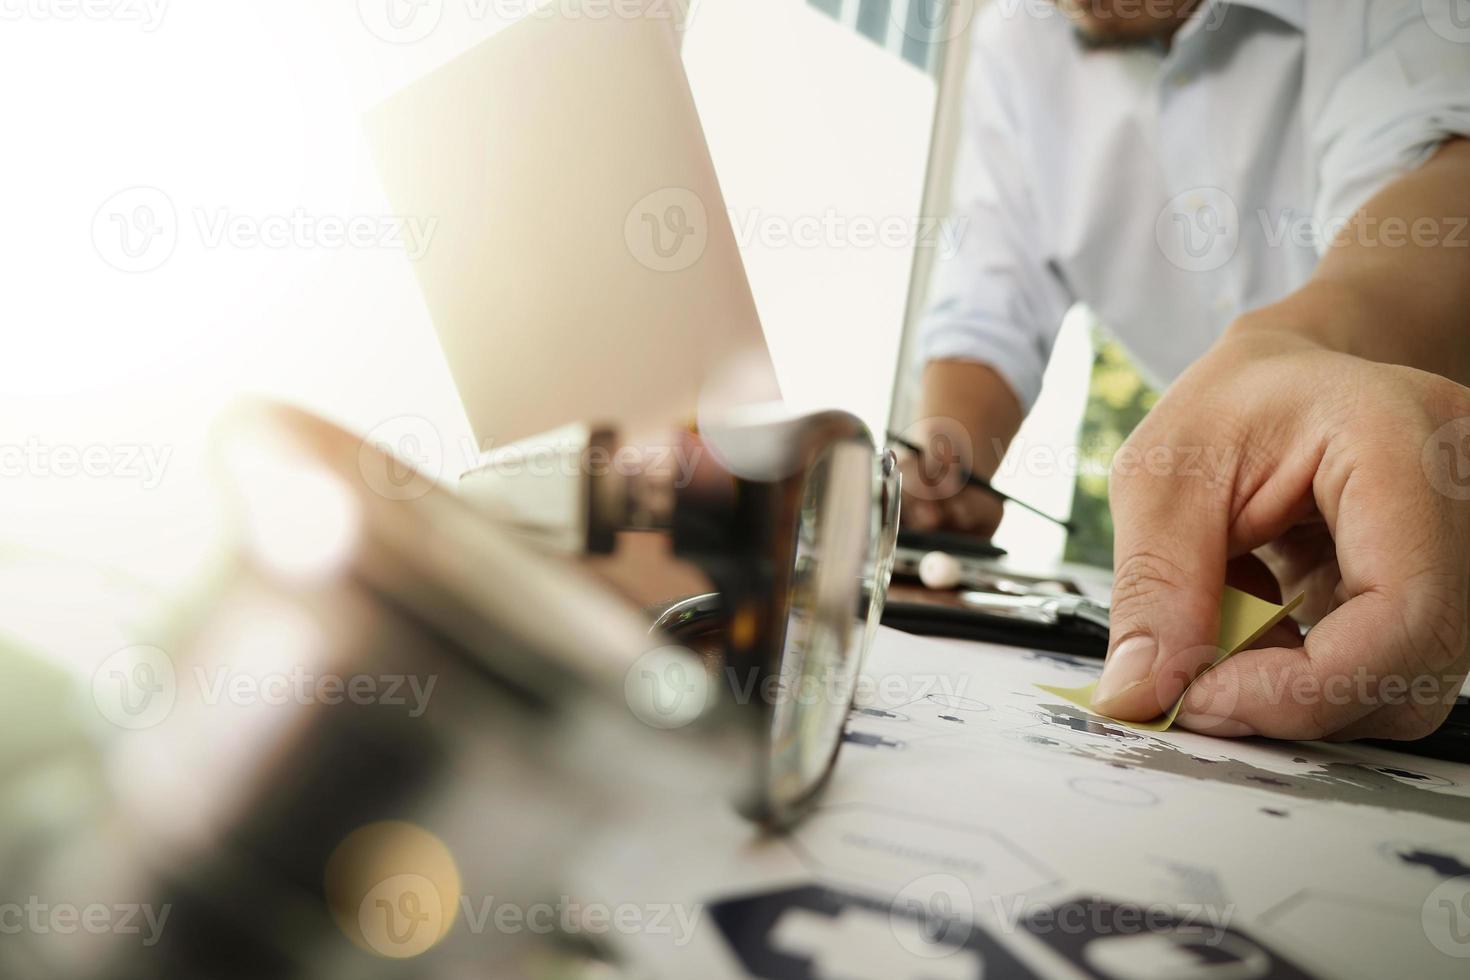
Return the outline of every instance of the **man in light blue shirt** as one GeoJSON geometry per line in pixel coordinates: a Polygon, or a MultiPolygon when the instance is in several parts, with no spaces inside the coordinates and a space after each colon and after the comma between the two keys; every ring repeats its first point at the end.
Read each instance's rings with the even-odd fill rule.
{"type": "MultiPolygon", "coordinates": [[[[999,0],[992,0],[975,28],[954,200],[969,229],[960,252],[940,265],[921,335],[926,426],[963,434],[976,472],[991,473],[1035,398],[1064,312],[1083,301],[1103,319],[1167,393],[1115,460],[1111,483],[1117,569],[1109,661],[1097,696],[1107,713],[1140,721],[1160,714],[1213,657],[1220,592],[1228,577],[1309,595],[1302,615],[1310,633],[1277,632],[1270,647],[1239,656],[1190,692],[1182,722],[1202,732],[1294,738],[1423,737],[1444,721],[1470,662],[1470,292],[1470,36],[1470,2],[1462,0],[999,0]]],[[[910,524],[988,533],[1000,519],[999,505],[976,491],[951,488],[905,501],[910,524]]]]}

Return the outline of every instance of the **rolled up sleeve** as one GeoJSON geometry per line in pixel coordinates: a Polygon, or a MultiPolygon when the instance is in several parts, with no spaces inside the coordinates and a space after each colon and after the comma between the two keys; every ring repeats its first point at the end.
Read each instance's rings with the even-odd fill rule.
{"type": "Polygon", "coordinates": [[[1049,264],[1040,245],[1041,229],[1021,154],[1015,118],[1007,108],[1005,79],[995,31],[978,24],[965,95],[964,122],[953,187],[953,218],[961,232],[958,246],[936,260],[925,314],[920,321],[917,351],[921,364],[945,358],[987,363],[1003,376],[1028,412],[1040,393],[1042,380],[1061,322],[1072,301],[1060,277],[1049,264]]]}
{"type": "MultiPolygon", "coordinates": [[[[1317,149],[1318,179],[1314,212],[1320,228],[1342,227],[1380,188],[1420,166],[1447,140],[1470,135],[1470,26],[1454,7],[1462,0],[1425,0],[1421,3],[1369,5],[1362,59],[1339,79],[1313,127],[1312,140],[1317,149]]],[[[1320,248],[1325,251],[1331,239],[1323,235],[1320,248]]]]}

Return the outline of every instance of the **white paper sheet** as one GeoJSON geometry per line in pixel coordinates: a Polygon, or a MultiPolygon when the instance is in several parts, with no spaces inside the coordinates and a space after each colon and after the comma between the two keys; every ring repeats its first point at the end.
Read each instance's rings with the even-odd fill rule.
{"type": "Polygon", "coordinates": [[[818,810],[788,838],[762,839],[731,813],[696,822],[648,814],[661,855],[682,855],[676,862],[627,846],[601,871],[623,897],[682,904],[699,912],[692,938],[640,935],[626,939],[637,958],[665,976],[745,976],[752,959],[760,976],[890,980],[981,976],[1286,977],[1464,977],[1470,951],[1466,874],[1470,861],[1470,768],[1363,747],[1227,741],[1184,733],[1146,734],[1099,722],[1035,688],[1035,683],[1082,684],[1098,673],[1096,662],[1059,655],[912,637],[884,630],[867,667],[867,694],[853,717],[836,776],[818,810]],[[1162,924],[1158,932],[1123,930],[1130,907],[1162,924]],[[1057,909],[1079,926],[1044,922],[1057,909]]]}

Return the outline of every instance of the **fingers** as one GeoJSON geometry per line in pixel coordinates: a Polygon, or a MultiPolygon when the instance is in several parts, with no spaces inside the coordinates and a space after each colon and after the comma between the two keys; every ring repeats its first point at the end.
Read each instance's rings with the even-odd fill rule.
{"type": "Polygon", "coordinates": [[[944,519],[944,514],[940,503],[905,494],[901,511],[902,523],[918,531],[933,531],[939,529],[944,519]]]}
{"type": "Polygon", "coordinates": [[[1374,738],[1417,739],[1432,733],[1446,718],[1465,676],[1465,659],[1441,672],[1426,672],[1415,655],[1414,632],[1391,597],[1373,592],[1352,598],[1312,630],[1299,648],[1278,647],[1245,651],[1218,667],[1191,688],[1178,721],[1181,726],[1197,732],[1232,737],[1254,735],[1295,740],[1374,738]]]}
{"type": "Polygon", "coordinates": [[[1115,524],[1116,575],[1112,601],[1110,654],[1093,701],[1105,713],[1125,720],[1148,721],[1170,709],[1194,677],[1216,658],[1220,598],[1224,582],[1227,541],[1228,487],[1151,467],[1147,472],[1113,473],[1110,495],[1115,524]]]}
{"type": "Polygon", "coordinates": [[[998,498],[964,482],[964,475],[968,470],[967,457],[945,464],[928,465],[911,453],[904,453],[900,460],[904,489],[902,520],[905,526],[921,531],[949,530],[987,538],[994,533],[1004,515],[1003,503],[998,498]]]}
{"type": "Polygon", "coordinates": [[[1208,673],[1190,689],[1177,720],[1179,726],[1198,733],[1224,737],[1240,737],[1258,735],[1294,739],[1312,739],[1321,737],[1321,720],[1307,717],[1302,693],[1315,676],[1304,648],[1268,647],[1243,652],[1208,673]]]}
{"type": "Polygon", "coordinates": [[[1309,519],[1300,525],[1296,525],[1256,552],[1269,568],[1285,596],[1305,595],[1305,601],[1293,615],[1298,621],[1307,624],[1317,623],[1345,599],[1335,600],[1335,592],[1341,581],[1341,573],[1336,560],[1335,543],[1325,523],[1319,519],[1309,519]]]}
{"type": "Polygon", "coordinates": [[[947,499],[931,500],[916,496],[906,496],[903,509],[903,521],[905,525],[919,531],[949,530],[972,534],[987,539],[995,533],[1005,513],[1001,500],[976,488],[967,488],[958,494],[947,499]]]}
{"type": "Polygon", "coordinates": [[[902,497],[901,520],[904,525],[920,531],[932,531],[941,529],[948,520],[943,501],[961,488],[948,482],[945,474],[936,475],[922,466],[918,457],[910,452],[902,452],[900,456],[900,469],[902,476],[902,497]]]}
{"type": "Polygon", "coordinates": [[[970,487],[943,503],[948,526],[955,530],[988,538],[996,531],[1004,514],[1003,504],[999,499],[976,488],[970,487]]]}
{"type": "Polygon", "coordinates": [[[1326,454],[1314,485],[1316,500],[1332,536],[1330,548],[1318,538],[1309,554],[1299,548],[1307,538],[1288,539],[1275,556],[1318,596],[1321,619],[1301,643],[1245,652],[1213,671],[1189,692],[1179,722],[1190,729],[1215,734],[1252,734],[1294,740],[1361,738],[1412,739],[1430,735],[1447,715],[1467,669],[1467,619],[1469,516],[1428,493],[1411,478],[1413,460],[1396,459],[1393,439],[1373,446],[1358,436],[1349,452],[1326,454]]]}
{"type": "Polygon", "coordinates": [[[1450,714],[1463,682],[1463,678],[1455,678],[1446,683],[1435,683],[1416,691],[1412,685],[1401,703],[1383,706],[1355,723],[1326,737],[1331,741],[1352,741],[1362,739],[1373,739],[1393,741],[1415,741],[1426,737],[1439,729],[1450,714]]]}

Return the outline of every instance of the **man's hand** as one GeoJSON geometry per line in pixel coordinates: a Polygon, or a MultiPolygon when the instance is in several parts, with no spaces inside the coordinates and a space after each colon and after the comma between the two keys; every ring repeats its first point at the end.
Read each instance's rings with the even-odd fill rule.
{"type": "Polygon", "coordinates": [[[1226,736],[1261,735],[1290,739],[1419,738],[1442,724],[1470,667],[1470,390],[1434,374],[1339,353],[1306,336],[1259,320],[1239,323],[1176,383],[1115,458],[1110,491],[1117,536],[1111,651],[1097,697],[1101,711],[1131,720],[1151,720],[1168,708],[1215,655],[1219,600],[1229,560],[1234,585],[1278,585],[1285,595],[1308,594],[1300,617],[1312,626],[1304,640],[1285,630],[1268,637],[1268,646],[1238,654],[1189,692],[1179,723],[1191,729],[1226,736]]]}
{"type": "Polygon", "coordinates": [[[903,490],[902,524],[918,531],[952,531],[970,534],[987,540],[994,534],[1004,514],[1002,502],[993,495],[965,483],[963,476],[967,469],[958,456],[946,454],[946,449],[953,445],[948,436],[930,435],[914,444],[925,447],[926,451],[922,457],[910,451],[899,449],[899,456],[903,490]]]}
{"type": "Polygon", "coordinates": [[[1004,516],[1002,503],[994,496],[965,483],[964,474],[971,471],[987,478],[995,474],[1006,447],[1019,428],[1023,416],[1018,399],[998,373],[984,364],[962,361],[934,361],[925,368],[920,420],[903,433],[907,440],[924,449],[923,457],[904,450],[898,451],[903,479],[902,518],[904,525],[920,531],[958,531],[989,539],[1004,516]]]}

